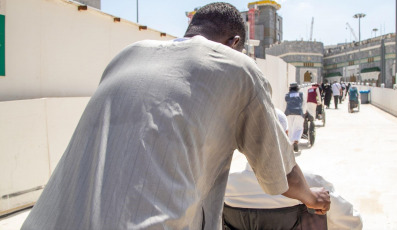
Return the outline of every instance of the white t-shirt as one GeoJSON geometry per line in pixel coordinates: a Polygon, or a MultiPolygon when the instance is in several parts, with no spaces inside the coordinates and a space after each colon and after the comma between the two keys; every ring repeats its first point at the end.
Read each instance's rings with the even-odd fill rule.
{"type": "Polygon", "coordinates": [[[332,84],[332,91],[334,96],[339,96],[340,94],[341,86],[340,84],[336,82],[337,83],[332,84]]]}
{"type": "Polygon", "coordinates": [[[286,116],[280,109],[276,108],[275,109],[277,116],[278,120],[280,123],[284,131],[287,131],[288,129],[288,121],[286,116]]]}
{"type": "MultiPolygon", "coordinates": [[[[225,203],[230,206],[234,207],[260,209],[268,209],[289,207],[301,204],[298,200],[293,199],[280,195],[268,195],[261,189],[244,155],[235,150],[232,162],[225,197],[225,203]]],[[[323,187],[330,192],[331,202],[331,207],[328,213],[327,211],[328,230],[361,230],[363,226],[362,220],[359,212],[354,209],[352,204],[347,201],[341,196],[335,192],[332,183],[328,182],[321,176],[303,171],[303,173],[307,182],[310,187],[323,187]]]]}
{"type": "Polygon", "coordinates": [[[297,200],[288,198],[282,195],[272,195],[266,194],[260,186],[251,167],[248,162],[245,156],[236,150],[234,153],[231,166],[227,185],[225,195],[225,203],[230,206],[234,207],[262,209],[281,208],[294,206],[302,203],[297,200]]]}

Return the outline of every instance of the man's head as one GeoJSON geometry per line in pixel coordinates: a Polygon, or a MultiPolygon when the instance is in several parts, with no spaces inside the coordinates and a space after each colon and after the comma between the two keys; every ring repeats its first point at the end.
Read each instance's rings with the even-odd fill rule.
{"type": "Polygon", "coordinates": [[[243,51],[245,40],[245,24],[243,19],[239,11],[235,7],[230,4],[226,3],[211,3],[199,9],[193,17],[191,22],[185,34],[185,37],[192,37],[196,35],[201,35],[205,37],[210,40],[221,43],[239,51],[243,51]]]}
{"type": "Polygon", "coordinates": [[[294,82],[290,84],[289,90],[292,91],[298,91],[299,89],[299,85],[295,82],[294,82]]]}

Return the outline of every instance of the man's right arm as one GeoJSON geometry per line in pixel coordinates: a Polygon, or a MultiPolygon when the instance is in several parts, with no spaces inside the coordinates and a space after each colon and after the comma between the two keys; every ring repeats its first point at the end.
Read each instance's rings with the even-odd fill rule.
{"type": "Polygon", "coordinates": [[[322,188],[309,188],[309,187],[298,164],[297,163],[292,170],[287,176],[288,184],[289,188],[283,195],[287,197],[299,200],[307,206],[307,207],[315,210],[316,214],[325,214],[330,208],[330,197],[329,192],[322,188]]]}

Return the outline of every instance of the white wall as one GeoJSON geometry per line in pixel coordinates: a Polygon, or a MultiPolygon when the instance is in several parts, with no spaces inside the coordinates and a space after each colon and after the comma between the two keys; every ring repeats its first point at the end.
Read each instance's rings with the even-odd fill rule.
{"type": "Polygon", "coordinates": [[[394,90],[389,88],[385,88],[366,86],[360,85],[362,86],[358,86],[359,90],[370,90],[369,99],[371,104],[395,116],[397,116],[397,90],[394,90]]]}
{"type": "Polygon", "coordinates": [[[160,32],[151,29],[139,31],[139,25],[122,19],[121,22],[114,22],[113,17],[97,10],[89,7],[87,11],[77,11],[77,3],[64,0],[0,0],[6,3],[6,77],[0,77],[0,101],[49,97],[65,97],[90,96],[95,90],[105,67],[118,52],[126,46],[136,41],[145,39],[166,40],[173,39],[173,36],[160,37],[160,32]]]}
{"type": "Polygon", "coordinates": [[[24,100],[0,102],[0,144],[0,215],[7,213],[19,207],[23,207],[28,204],[35,202],[41,193],[41,190],[9,198],[3,196],[31,189],[36,187],[45,185],[59,160],[65,150],[89,98],[57,98],[24,100]]]}
{"type": "Polygon", "coordinates": [[[284,112],[286,105],[285,99],[285,94],[287,93],[289,88],[289,84],[295,81],[296,68],[292,65],[287,63],[280,58],[270,55],[266,55],[266,59],[256,59],[257,64],[264,74],[269,81],[272,87],[272,99],[275,107],[280,109],[284,112]]]}

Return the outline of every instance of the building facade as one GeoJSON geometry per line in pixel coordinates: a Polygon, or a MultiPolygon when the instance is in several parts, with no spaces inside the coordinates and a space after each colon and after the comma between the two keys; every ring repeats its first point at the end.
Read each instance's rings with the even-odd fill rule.
{"type": "Polygon", "coordinates": [[[324,47],[321,42],[297,41],[285,41],[279,44],[274,44],[265,50],[267,54],[279,57],[296,67],[296,80],[299,84],[313,82],[332,82],[337,81],[371,83],[371,85],[375,84],[380,87],[383,83],[386,88],[392,88],[395,83],[396,85],[395,66],[396,50],[395,33],[385,35],[355,43],[341,44],[333,46],[324,47]]]}
{"type": "Polygon", "coordinates": [[[324,48],[323,43],[319,42],[299,41],[285,41],[279,44],[275,44],[266,49],[266,53],[270,55],[280,57],[286,62],[295,66],[296,68],[296,82],[300,84],[314,82],[323,82],[323,64],[324,48]]]}
{"type": "Polygon", "coordinates": [[[388,88],[392,88],[395,83],[395,60],[396,56],[395,41],[395,34],[388,34],[381,36],[365,40],[360,43],[341,44],[334,47],[326,47],[324,54],[324,71],[325,79],[332,81],[344,81],[370,83],[379,86],[383,84],[388,88]]]}

